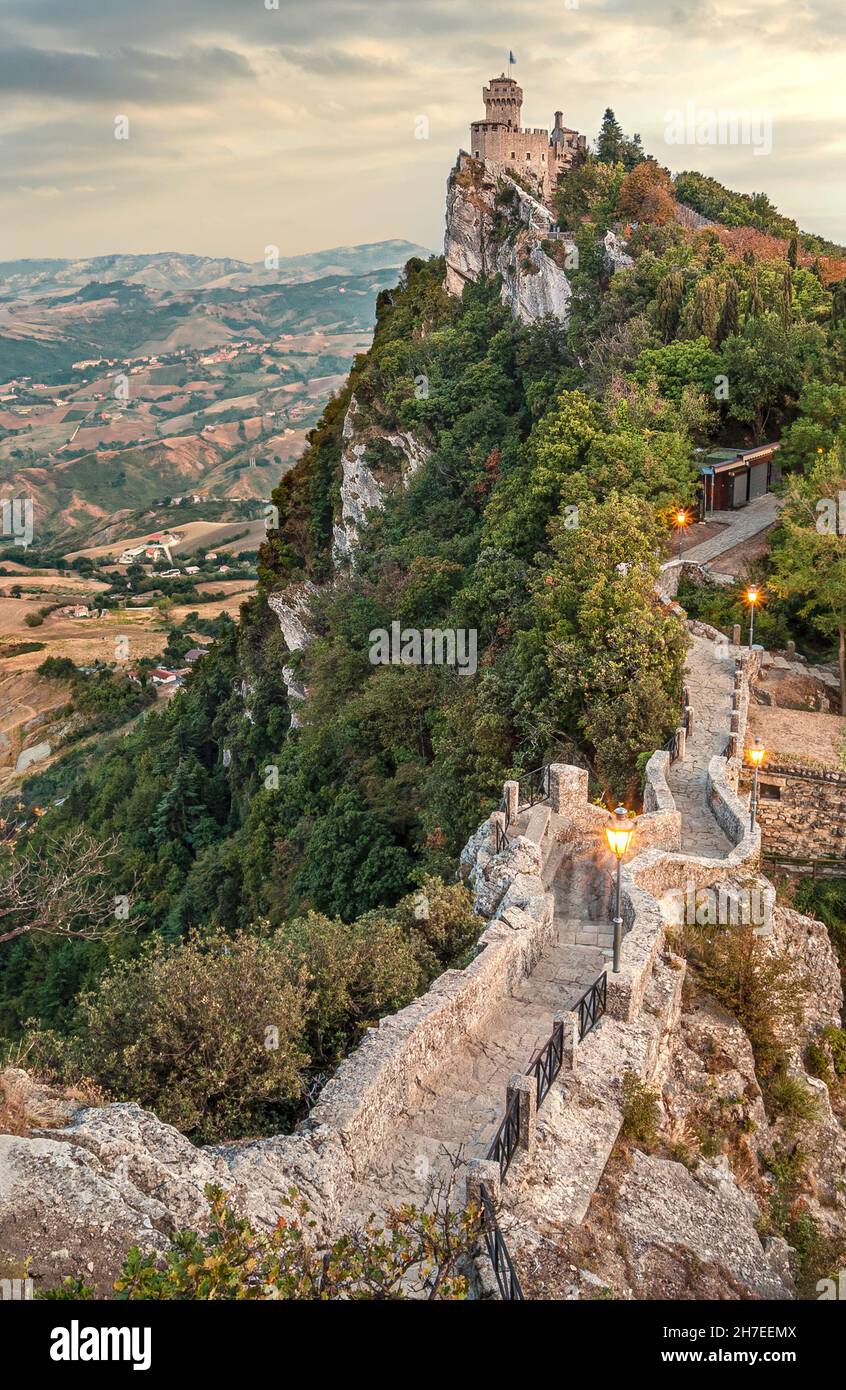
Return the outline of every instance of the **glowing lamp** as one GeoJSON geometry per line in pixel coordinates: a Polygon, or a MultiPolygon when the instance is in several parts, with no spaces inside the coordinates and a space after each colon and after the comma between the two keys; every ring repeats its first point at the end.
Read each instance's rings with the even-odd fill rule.
{"type": "Polygon", "coordinates": [[[766,750],[760,738],[756,738],[752,747],[747,750],[749,761],[751,765],[757,769],[761,767],[764,761],[766,754],[766,750]]]}
{"type": "Polygon", "coordinates": [[[613,813],[610,822],[605,828],[605,832],[609,848],[619,860],[623,858],[628,850],[635,830],[635,821],[624,807],[618,806],[613,813]]]}

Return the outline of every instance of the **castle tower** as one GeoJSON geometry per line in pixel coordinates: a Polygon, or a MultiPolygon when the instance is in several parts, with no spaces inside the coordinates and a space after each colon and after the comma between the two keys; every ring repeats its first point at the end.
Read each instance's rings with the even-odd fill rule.
{"type": "Polygon", "coordinates": [[[488,86],[483,89],[483,97],[485,104],[487,121],[504,124],[510,129],[519,130],[523,97],[523,92],[515,79],[502,75],[498,78],[493,78],[488,86]]]}

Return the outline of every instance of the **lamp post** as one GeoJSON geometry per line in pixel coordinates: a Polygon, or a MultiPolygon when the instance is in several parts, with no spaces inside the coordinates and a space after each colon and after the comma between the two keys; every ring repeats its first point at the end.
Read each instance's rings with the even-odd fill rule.
{"type": "Polygon", "coordinates": [[[751,652],[753,642],[755,606],[760,601],[760,591],[756,585],[750,585],[746,594],[746,600],[750,607],[750,624],[749,649],[751,652]]]}
{"type": "Polygon", "coordinates": [[[759,772],[766,755],[766,750],[760,738],[756,737],[753,745],[748,751],[749,762],[754,768],[753,784],[751,798],[750,831],[755,829],[758,798],[758,784],[759,772]]]}
{"type": "Polygon", "coordinates": [[[686,527],[689,523],[689,516],[686,510],[680,508],[675,515],[675,523],[678,530],[679,537],[678,548],[678,558],[680,562],[683,555],[683,546],[684,532],[686,527]]]}
{"type": "Polygon", "coordinates": [[[613,955],[613,970],[615,974],[619,972],[622,935],[621,895],[621,873],[622,861],[629,847],[635,828],[635,820],[629,814],[625,807],[618,806],[613,813],[610,823],[604,828],[609,847],[617,859],[615,915],[613,921],[614,934],[613,955]]]}

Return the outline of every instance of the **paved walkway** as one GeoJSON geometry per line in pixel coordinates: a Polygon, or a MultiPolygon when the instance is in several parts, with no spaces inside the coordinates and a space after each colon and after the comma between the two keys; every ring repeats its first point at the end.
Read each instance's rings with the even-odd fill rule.
{"type": "Polygon", "coordinates": [[[730,726],[734,677],[734,661],[716,655],[720,648],[706,638],[692,636],[686,668],[686,680],[693,709],[693,734],[687,741],[684,759],[673,764],[666,778],[681,815],[681,848],[684,853],[724,858],[733,847],[712,814],[707,801],[707,769],[712,756],[724,752],[730,726]]]}
{"type": "MultiPolygon", "coordinates": [[[[421,1087],[393,1128],[347,1208],[347,1219],[354,1222],[406,1202],[424,1204],[431,1182],[448,1175],[456,1156],[463,1162],[486,1155],[504,1113],[507,1083],[514,1072],[524,1072],[537,1051],[551,1036],[553,1015],[573,1005],[604,970],[612,931],[595,893],[591,900],[579,875],[560,872],[565,850],[552,834],[544,843],[543,882],[554,895],[556,936],[535,967],[486,1019],[480,1031],[467,1035],[461,1052],[444,1059],[444,1068],[429,1088],[421,1087]]],[[[511,834],[524,833],[528,816],[524,813],[515,823],[511,834]]],[[[460,1199],[464,1189],[459,1172],[455,1198],[460,1199]]]]}
{"type": "MultiPolygon", "coordinates": [[[[555,837],[555,816],[544,844],[543,882],[554,894],[556,936],[536,966],[492,1012],[478,1031],[468,1033],[460,1050],[444,1058],[443,1069],[428,1086],[421,1086],[398,1118],[360,1184],[350,1196],[345,1220],[353,1225],[405,1203],[425,1204],[433,1183],[449,1177],[458,1160],[455,1200],[462,1199],[461,1167],[471,1158],[485,1156],[503,1116],[507,1084],[514,1071],[524,1072],[539,1047],[550,1037],[553,1014],[573,1005],[601,973],[611,950],[611,926],[607,919],[606,883],[589,854],[573,861],[555,837]]],[[[694,636],[689,652],[686,677],[694,710],[694,732],[688,742],[685,760],[672,767],[668,779],[682,817],[682,850],[722,858],[732,847],[710,812],[706,798],[706,773],[711,756],[724,750],[731,714],[734,662],[716,658],[714,643],[694,636]]],[[[526,812],[514,824],[511,834],[524,833],[528,817],[526,812]]]]}
{"type": "Polygon", "coordinates": [[[707,514],[705,521],[723,523],[719,534],[684,551],[684,559],[693,563],[705,564],[771,526],[776,519],[783,501],[770,493],[735,511],[722,512],[717,511],[707,514]]]}

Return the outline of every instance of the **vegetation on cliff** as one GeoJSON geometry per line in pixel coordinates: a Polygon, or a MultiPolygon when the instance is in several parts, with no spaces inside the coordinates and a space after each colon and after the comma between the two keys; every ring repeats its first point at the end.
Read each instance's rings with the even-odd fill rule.
{"type": "MultiPolygon", "coordinates": [[[[179,992],[194,969],[211,978],[225,935],[227,968],[270,952],[288,1026],[274,1122],[377,1016],[410,998],[438,969],[462,959],[474,937],[462,889],[447,889],[463,841],[496,804],[504,777],[554,757],[587,765],[595,793],[609,802],[637,800],[640,762],[675,726],[684,658],[684,630],[653,593],[671,509],[695,500],[696,447],[787,432],[785,456],[798,474],[834,445],[843,422],[846,307],[821,249],[810,266],[794,251],[728,242],[715,227],[692,230],[669,216],[682,192],[626,141],[615,163],[591,160],[563,180],[561,198],[578,222],[571,322],[515,323],[493,282],[467,286],[460,302],[444,293],[444,262],[411,260],[397,289],[379,295],[375,340],[311,435],[303,457],[272,494],[280,520],[260,553],[261,591],[194,670],[183,693],[97,757],[88,754],[73,787],[27,837],[34,848],[79,829],[116,848],[103,866],[107,885],[133,901],[130,915],[108,941],[20,940],[5,947],[0,1028],[15,1036],[30,1017],[69,1040],[64,1051],[119,1094],[140,1095],[199,1134],[269,1122],[266,1059],[255,1045],[243,1115],[182,1112],[188,1073],[153,1076],[120,1025],[121,1000],[147,992],[145,1006],[179,1033],[179,992]],[[353,570],[334,571],[331,538],[338,518],[345,419],[354,394],[356,436],[377,456],[387,434],[411,433],[430,453],[405,488],[395,488],[363,531],[353,570]],[[473,629],[478,634],[478,672],[470,678],[447,666],[371,663],[369,633],[396,623],[405,628],[473,629]],[[319,586],[311,608],[312,643],[292,658],[266,597],[306,578],[319,586]],[[409,905],[425,883],[430,904],[453,892],[441,943],[428,941],[409,905]],[[610,277],[601,237],[607,225],[638,221],[627,244],[634,263],[610,277]],[[291,730],[285,666],[309,688],[300,729],[291,730]],[[360,964],[362,975],[330,996],[326,960],[360,964]],[[113,1042],[107,1057],[96,1030],[113,1042]]],[[[830,641],[830,619],[807,592],[785,584],[782,615],[801,612],[822,647],[830,641]]],[[[193,1021],[192,1049],[213,1046],[212,1024],[193,1021]]],[[[254,1044],[269,1021],[257,1008],[248,1022],[254,1044]]]]}

